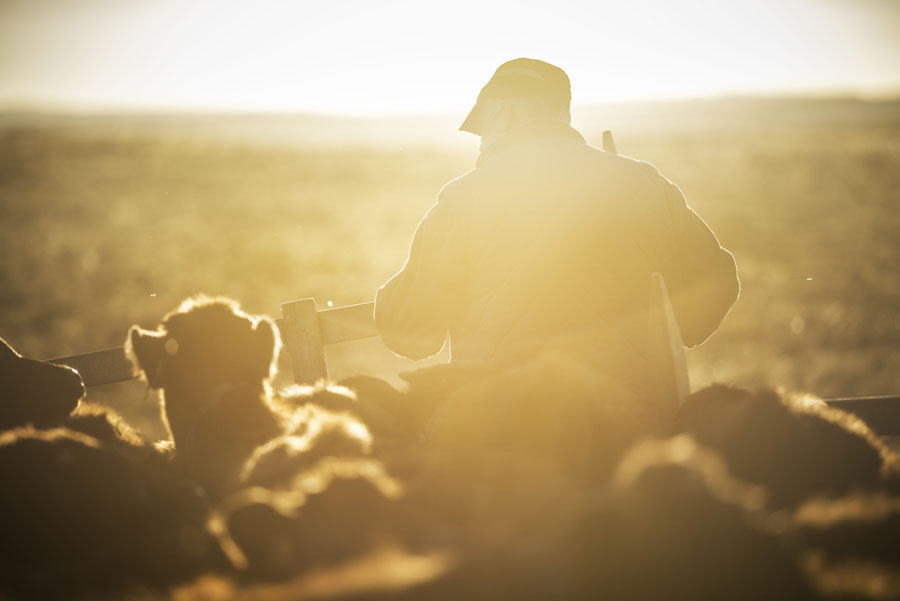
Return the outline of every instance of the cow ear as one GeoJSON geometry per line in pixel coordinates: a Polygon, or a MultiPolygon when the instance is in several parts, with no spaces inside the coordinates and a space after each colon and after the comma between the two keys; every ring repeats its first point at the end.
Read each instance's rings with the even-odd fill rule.
{"type": "Polygon", "coordinates": [[[161,362],[165,352],[165,336],[162,332],[146,330],[135,325],[130,328],[125,347],[127,356],[138,373],[143,376],[151,388],[161,388],[161,362]]]}
{"type": "Polygon", "coordinates": [[[258,375],[265,380],[273,376],[281,346],[281,342],[279,333],[273,322],[269,318],[261,317],[254,326],[253,337],[253,363],[255,371],[254,375],[258,375]]]}

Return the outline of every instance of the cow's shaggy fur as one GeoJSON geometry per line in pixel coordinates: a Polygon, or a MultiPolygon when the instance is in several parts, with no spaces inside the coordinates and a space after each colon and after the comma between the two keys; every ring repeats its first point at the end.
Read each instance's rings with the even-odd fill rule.
{"type": "Polygon", "coordinates": [[[0,431],[20,426],[32,425],[38,428],[50,428],[59,426],[73,409],[84,394],[84,386],[78,373],[69,367],[41,362],[23,357],[5,341],[0,338],[0,431]]]}
{"type": "Polygon", "coordinates": [[[413,599],[425,601],[444,599],[520,599],[526,601],[549,599],[619,599],[624,601],[722,599],[752,600],[765,599],[806,600],[816,598],[792,553],[764,527],[765,490],[736,480],[728,474],[719,456],[698,446],[687,435],[671,439],[646,442],[630,450],[618,466],[610,488],[582,498],[570,514],[552,530],[521,529],[492,552],[459,557],[456,565],[437,577],[399,593],[378,593],[353,599],[413,599]]]}
{"type": "Polygon", "coordinates": [[[655,431],[658,421],[643,401],[611,378],[599,374],[588,365],[579,364],[570,358],[549,355],[513,369],[483,377],[454,389],[434,414],[426,428],[429,444],[436,448],[467,446],[488,453],[497,452],[528,456],[553,462],[557,469],[599,480],[606,478],[624,450],[638,439],[655,431]]]}
{"type": "Polygon", "coordinates": [[[246,315],[232,300],[202,297],[190,298],[166,317],[154,331],[132,326],[126,342],[127,353],[150,387],[161,390],[161,412],[174,444],[175,461],[182,471],[200,483],[215,497],[236,486],[244,462],[257,446],[282,433],[284,415],[272,402],[269,386],[280,346],[279,334],[270,319],[246,315]]]}
{"type": "Polygon", "coordinates": [[[372,437],[365,425],[347,414],[331,412],[313,404],[307,404],[295,410],[283,435],[273,438],[256,448],[246,461],[241,472],[241,486],[265,486],[271,488],[283,488],[296,474],[312,468],[326,458],[354,459],[367,457],[371,454],[372,437]]]}
{"type": "Polygon", "coordinates": [[[332,457],[319,461],[314,467],[297,473],[277,489],[251,487],[232,494],[220,504],[211,521],[211,529],[219,535],[234,564],[246,569],[245,577],[251,579],[282,579],[294,576],[318,566],[328,566],[365,553],[398,537],[404,520],[409,517],[400,512],[395,502],[402,491],[401,484],[386,473],[380,463],[372,459],[343,459],[332,457]]]}
{"type": "MultiPolygon", "coordinates": [[[[345,379],[342,384],[356,393],[358,406],[377,407],[382,423],[390,423],[404,445],[418,442],[421,449],[451,454],[516,457],[515,463],[531,461],[538,465],[597,481],[607,478],[623,450],[640,438],[660,431],[661,422],[649,406],[613,379],[596,373],[589,365],[581,364],[569,357],[547,354],[530,362],[502,372],[488,372],[476,366],[438,365],[402,374],[409,384],[407,390],[399,391],[382,381],[367,376],[345,379]]],[[[387,454],[393,467],[406,470],[409,454],[387,454]]],[[[355,413],[368,425],[367,415],[355,413]]]]}
{"type": "Polygon", "coordinates": [[[366,426],[352,415],[357,411],[356,400],[347,389],[323,384],[303,390],[295,389],[285,402],[294,405],[284,433],[259,446],[246,461],[241,472],[241,489],[225,498],[211,521],[212,529],[219,534],[235,565],[247,568],[246,578],[285,579],[319,566],[327,566],[365,553],[399,535],[403,522],[413,519],[409,513],[402,514],[396,504],[403,486],[390,476],[381,462],[372,455],[373,437],[366,426]],[[311,400],[324,400],[332,409],[325,409],[311,400]]]}
{"type": "Polygon", "coordinates": [[[73,598],[122,593],[134,586],[164,589],[208,571],[225,569],[228,563],[213,537],[204,530],[207,503],[193,485],[174,474],[164,462],[134,462],[93,437],[66,429],[39,430],[20,428],[0,434],[0,481],[5,485],[0,501],[0,554],[4,559],[0,589],[11,598],[73,598]]]}
{"type": "Polygon", "coordinates": [[[846,412],[828,407],[820,401],[801,397],[791,398],[771,390],[750,391],[726,386],[712,386],[693,394],[681,409],[676,421],[676,429],[694,436],[698,442],[722,453],[731,473],[743,480],[764,485],[769,490],[770,506],[775,509],[793,507],[814,496],[840,497],[859,490],[877,490],[883,488],[896,469],[896,458],[861,420],[846,412]]]}
{"type": "Polygon", "coordinates": [[[896,598],[900,591],[900,548],[897,543],[900,533],[900,497],[884,492],[865,494],[854,494],[838,499],[816,499],[803,504],[791,516],[787,524],[787,538],[796,549],[801,558],[801,564],[816,587],[823,592],[834,596],[864,598],[896,598]]]}
{"type": "Polygon", "coordinates": [[[562,546],[574,565],[576,587],[581,595],[594,594],[598,598],[637,599],[809,599],[813,596],[792,555],[756,520],[765,506],[765,489],[741,482],[729,474],[718,454],[701,447],[685,435],[667,440],[648,442],[631,449],[616,470],[612,495],[603,499],[574,523],[562,546]]]}
{"type": "Polygon", "coordinates": [[[141,433],[130,425],[120,414],[111,408],[103,405],[85,401],[83,398],[69,416],[63,421],[62,426],[69,430],[85,434],[103,443],[105,448],[120,453],[133,460],[142,460],[159,461],[165,458],[165,453],[160,453],[157,448],[147,443],[141,433]]]}
{"type": "Polygon", "coordinates": [[[425,577],[403,578],[409,589],[384,593],[385,575],[377,577],[370,596],[357,586],[354,598],[448,599],[543,598],[680,599],[810,599],[815,595],[806,578],[833,577],[833,566],[861,558],[881,565],[899,562],[890,536],[872,533],[872,515],[893,534],[900,508],[894,497],[865,495],[864,519],[836,501],[817,511],[807,498],[883,489],[896,460],[860,421],[837,410],[772,393],[715,387],[693,394],[671,427],[686,434],[631,446],[668,428],[642,399],[572,358],[549,355],[501,373],[487,373],[476,367],[440,366],[405,375],[410,388],[402,392],[374,378],[354,378],[339,386],[323,382],[274,394],[269,387],[281,341],[272,321],[244,313],[230,300],[199,297],[186,301],[154,330],[130,329],[126,351],[150,387],[161,390],[161,411],[171,435],[174,470],[112,411],[82,402],[64,421],[71,429],[40,433],[30,428],[0,435],[0,478],[25,482],[0,503],[14,520],[0,536],[3,554],[18,554],[4,583],[14,596],[119,592],[125,582],[167,586],[206,571],[238,567],[237,585],[248,591],[261,582],[288,582],[283,590],[343,590],[310,583],[317,570],[351,580],[357,577],[340,566],[363,564],[387,550],[404,565],[439,557],[425,577]],[[37,558],[43,554],[54,573],[48,578],[37,558]],[[822,528],[815,517],[831,511],[832,519],[822,528]],[[82,551],[85,540],[101,543],[82,551]],[[52,531],[63,540],[54,549],[52,531]],[[101,564],[108,581],[98,581],[101,564]]]}
{"type": "Polygon", "coordinates": [[[315,416],[339,415],[348,418],[329,422],[349,426],[354,423],[360,424],[354,428],[364,428],[371,434],[370,444],[378,455],[385,450],[414,441],[415,430],[407,427],[395,412],[395,407],[404,405],[390,402],[402,395],[381,379],[363,377],[351,379],[361,383],[366,389],[366,394],[358,394],[354,388],[344,385],[320,381],[314,385],[291,385],[278,392],[278,403],[290,411],[291,416],[287,430],[295,435],[298,427],[302,427],[305,422],[315,422],[315,416]]]}

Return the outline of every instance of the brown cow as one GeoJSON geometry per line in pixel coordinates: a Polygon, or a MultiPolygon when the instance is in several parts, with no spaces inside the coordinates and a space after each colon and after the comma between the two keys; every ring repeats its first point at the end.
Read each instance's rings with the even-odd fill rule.
{"type": "Polygon", "coordinates": [[[0,338],[0,431],[20,426],[32,425],[38,428],[49,428],[59,426],[76,406],[79,400],[84,394],[84,387],[78,372],[69,367],[41,362],[23,357],[5,341],[0,338]]]}
{"type": "Polygon", "coordinates": [[[166,316],[154,331],[132,326],[126,341],[126,351],[150,388],[161,390],[161,413],[174,443],[175,461],[182,471],[204,486],[212,496],[217,497],[238,484],[240,472],[245,461],[255,448],[282,433],[286,414],[273,404],[269,383],[274,371],[281,340],[271,319],[245,314],[234,302],[227,299],[199,296],[187,300],[166,316]]]}

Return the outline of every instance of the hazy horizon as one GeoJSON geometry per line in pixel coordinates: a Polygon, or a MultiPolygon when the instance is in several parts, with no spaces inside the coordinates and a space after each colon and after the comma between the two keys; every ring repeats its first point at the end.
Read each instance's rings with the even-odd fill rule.
{"type": "Polygon", "coordinates": [[[467,112],[481,87],[501,62],[521,55],[541,58],[563,67],[571,76],[574,105],[700,99],[739,96],[829,96],[875,98],[900,96],[900,3],[881,0],[739,0],[732,2],[642,0],[629,3],[563,1],[550,8],[538,2],[504,0],[482,3],[469,0],[440,4],[390,0],[375,5],[347,0],[319,4],[219,1],[128,3],[106,0],[60,3],[47,0],[6,0],[0,3],[0,109],[103,111],[144,111],[281,112],[352,116],[432,115],[467,112]]]}
{"type": "MultiPolygon", "coordinates": [[[[221,115],[272,116],[285,115],[360,120],[401,119],[405,117],[418,118],[433,118],[454,117],[465,114],[471,107],[466,106],[455,109],[440,109],[375,113],[330,111],[302,108],[221,107],[213,105],[207,106],[185,106],[158,104],[66,103],[59,101],[32,101],[0,100],[0,113],[80,115],[221,115]]],[[[872,104],[900,102],[900,88],[891,88],[876,92],[861,93],[836,89],[817,92],[809,91],[776,90],[765,93],[726,93],[697,96],[650,98],[572,103],[573,112],[604,107],[687,105],[692,103],[741,102],[854,102],[872,104]]]]}

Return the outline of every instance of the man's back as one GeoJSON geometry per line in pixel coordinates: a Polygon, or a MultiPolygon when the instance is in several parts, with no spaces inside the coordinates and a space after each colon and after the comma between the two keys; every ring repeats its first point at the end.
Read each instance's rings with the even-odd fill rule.
{"type": "Polygon", "coordinates": [[[561,125],[522,132],[482,155],[476,169],[446,185],[437,202],[418,228],[406,267],[378,292],[375,318],[386,344],[399,354],[416,358],[437,352],[450,331],[452,361],[501,367],[521,362],[550,349],[581,354],[599,363],[609,363],[611,357],[641,356],[646,339],[646,303],[651,272],[660,271],[666,278],[686,344],[693,346],[705,340],[717,327],[738,295],[735,263],[705,224],[685,204],[681,192],[651,165],[588,147],[574,129],[561,125]]]}

